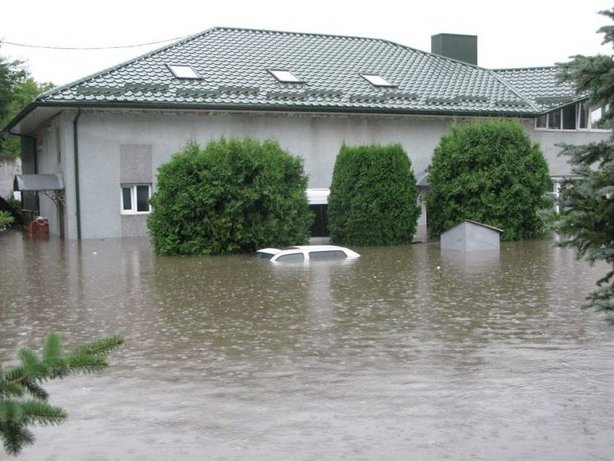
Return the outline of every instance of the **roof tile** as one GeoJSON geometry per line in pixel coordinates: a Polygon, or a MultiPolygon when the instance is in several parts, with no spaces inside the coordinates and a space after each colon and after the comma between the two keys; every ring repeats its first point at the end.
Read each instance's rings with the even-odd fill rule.
{"type": "Polygon", "coordinates": [[[176,105],[202,107],[234,106],[266,108],[281,110],[301,107],[305,109],[347,111],[391,111],[409,113],[425,113],[534,114],[551,106],[553,99],[571,97],[573,88],[555,83],[553,69],[525,70],[521,69],[492,71],[383,40],[366,38],[227,28],[214,28],[42,95],[38,102],[49,103],[75,101],[112,105],[118,103],[176,105]],[[176,79],[166,64],[190,64],[202,79],[176,79]],[[277,81],[267,69],[286,69],[303,79],[304,83],[284,83],[277,81]],[[396,86],[388,88],[374,86],[362,77],[364,73],[380,74],[396,86]]]}

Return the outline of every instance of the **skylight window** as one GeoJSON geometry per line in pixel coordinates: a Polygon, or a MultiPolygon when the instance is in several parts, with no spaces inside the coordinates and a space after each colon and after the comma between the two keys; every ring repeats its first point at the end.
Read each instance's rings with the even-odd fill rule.
{"type": "Polygon", "coordinates": [[[280,82],[287,83],[303,83],[303,81],[296,76],[291,72],[287,70],[276,70],[268,69],[271,74],[280,82]]]}
{"type": "Polygon", "coordinates": [[[182,79],[200,79],[200,77],[193,68],[189,65],[170,65],[169,63],[168,67],[171,71],[175,77],[182,79]]]}
{"type": "Polygon", "coordinates": [[[362,74],[360,75],[372,84],[372,85],[380,87],[391,87],[395,86],[379,74],[362,74]]]}

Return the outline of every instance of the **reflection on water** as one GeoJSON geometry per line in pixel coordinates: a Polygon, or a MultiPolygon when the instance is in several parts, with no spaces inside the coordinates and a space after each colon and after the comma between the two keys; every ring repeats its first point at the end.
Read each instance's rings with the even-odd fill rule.
{"type": "Polygon", "coordinates": [[[0,362],[12,361],[20,345],[37,346],[51,329],[62,333],[68,346],[116,331],[126,336],[127,344],[112,357],[112,367],[101,376],[74,377],[49,384],[53,403],[69,410],[69,421],[62,426],[36,429],[37,444],[23,452],[22,460],[134,460],[255,459],[286,460],[363,459],[544,460],[611,459],[614,449],[614,353],[614,330],[595,312],[579,309],[601,271],[576,261],[573,253],[544,241],[503,244],[500,254],[465,255],[440,251],[436,244],[383,248],[359,248],[362,257],[350,265],[321,262],[307,266],[276,266],[244,256],[206,258],[155,257],[145,239],[72,242],[27,240],[17,233],[0,234],[0,362]]]}

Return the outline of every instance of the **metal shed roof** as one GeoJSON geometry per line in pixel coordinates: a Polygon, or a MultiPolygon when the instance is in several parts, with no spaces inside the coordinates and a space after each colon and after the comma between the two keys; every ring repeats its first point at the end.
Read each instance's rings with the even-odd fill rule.
{"type": "Polygon", "coordinates": [[[45,191],[64,190],[64,185],[62,176],[58,174],[27,174],[23,175],[15,175],[13,186],[14,191],[36,191],[38,192],[45,191]]]}

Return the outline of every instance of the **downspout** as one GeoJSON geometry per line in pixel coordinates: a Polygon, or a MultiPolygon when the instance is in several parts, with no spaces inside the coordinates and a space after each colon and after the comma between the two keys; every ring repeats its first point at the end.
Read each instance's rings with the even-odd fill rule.
{"type": "Polygon", "coordinates": [[[76,213],[77,235],[77,239],[81,241],[81,223],[80,200],[80,185],[79,166],[78,121],[81,115],[81,111],[79,109],[73,121],[74,162],[75,182],[75,197],[76,213]]]}

